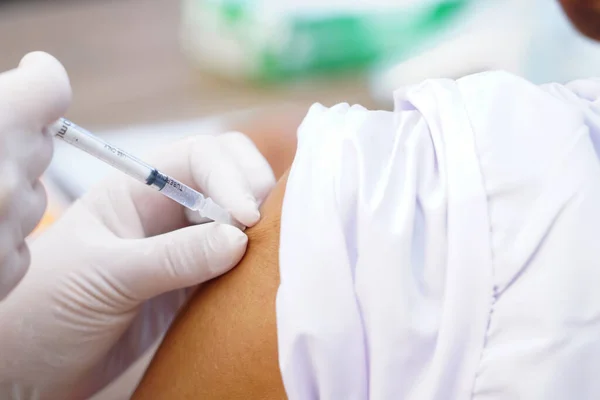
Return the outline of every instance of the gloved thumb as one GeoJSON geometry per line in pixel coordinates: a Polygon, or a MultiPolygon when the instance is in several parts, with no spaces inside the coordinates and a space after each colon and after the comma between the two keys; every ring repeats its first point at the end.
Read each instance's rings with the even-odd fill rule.
{"type": "Polygon", "coordinates": [[[68,75],[60,62],[48,54],[41,52],[34,52],[26,55],[21,61],[18,68],[0,74],[0,92],[4,95],[1,111],[3,119],[1,123],[5,126],[32,127],[37,130],[63,116],[71,101],[71,89],[68,75]]]}
{"type": "Polygon", "coordinates": [[[244,254],[246,249],[248,238],[242,231],[230,225],[210,223],[192,226],[168,233],[144,239],[136,239],[131,241],[131,247],[126,249],[129,256],[125,257],[132,262],[124,265],[117,272],[122,289],[127,290],[128,295],[141,301],[151,298],[166,292],[196,285],[216,277],[230,270],[240,261],[244,254]]]}

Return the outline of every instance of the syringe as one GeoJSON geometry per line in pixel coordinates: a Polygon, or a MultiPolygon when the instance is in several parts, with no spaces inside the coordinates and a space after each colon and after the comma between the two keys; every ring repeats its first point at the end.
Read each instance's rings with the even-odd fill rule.
{"type": "Polygon", "coordinates": [[[211,199],[182,183],[120,149],[109,144],[65,118],[61,118],[47,128],[49,133],[101,160],[139,181],[156,189],[161,193],[191,210],[196,211],[203,217],[217,222],[224,223],[240,227],[239,223],[232,218],[229,213],[220,207],[211,199]]]}

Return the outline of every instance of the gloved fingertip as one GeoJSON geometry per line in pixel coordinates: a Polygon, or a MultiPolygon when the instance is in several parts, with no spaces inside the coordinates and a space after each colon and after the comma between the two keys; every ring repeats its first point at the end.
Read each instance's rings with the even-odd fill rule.
{"type": "Polygon", "coordinates": [[[22,58],[19,64],[19,68],[33,68],[52,74],[52,76],[59,76],[64,81],[69,82],[68,75],[65,68],[61,62],[50,54],[40,51],[35,51],[27,54],[22,58]]]}
{"type": "Polygon", "coordinates": [[[231,205],[228,209],[231,217],[240,224],[246,227],[250,227],[256,224],[260,219],[259,204],[255,198],[249,194],[245,197],[244,197],[231,205]]]}
{"type": "Polygon", "coordinates": [[[218,224],[216,227],[220,234],[227,238],[229,243],[235,248],[240,247],[244,247],[247,245],[248,239],[247,235],[239,229],[231,225],[225,224],[218,224]]]}
{"type": "Polygon", "coordinates": [[[269,166],[268,175],[263,176],[260,182],[256,183],[257,188],[256,193],[258,200],[262,203],[266,198],[271,191],[275,186],[277,182],[274,175],[272,171],[269,166]]]}
{"type": "Polygon", "coordinates": [[[47,53],[42,51],[35,51],[28,53],[22,58],[19,63],[19,67],[26,67],[29,65],[34,65],[40,63],[53,62],[57,60],[54,57],[47,53]]]}
{"type": "Polygon", "coordinates": [[[62,116],[66,111],[70,104],[72,99],[72,91],[68,74],[62,63],[50,54],[40,51],[35,51],[27,54],[22,58],[19,64],[19,69],[25,71],[29,84],[35,84],[36,90],[36,96],[40,98],[39,102],[42,104],[44,124],[50,123],[62,116]]]}
{"type": "Polygon", "coordinates": [[[247,235],[239,229],[233,226],[226,224],[214,224],[214,238],[216,243],[211,246],[214,253],[213,262],[209,262],[213,276],[216,276],[226,272],[235,266],[241,259],[245,253],[248,241],[247,235]]]}
{"type": "Polygon", "coordinates": [[[253,198],[248,198],[245,202],[246,217],[246,221],[240,221],[249,227],[254,225],[260,220],[260,216],[259,207],[257,201],[253,198]]]}

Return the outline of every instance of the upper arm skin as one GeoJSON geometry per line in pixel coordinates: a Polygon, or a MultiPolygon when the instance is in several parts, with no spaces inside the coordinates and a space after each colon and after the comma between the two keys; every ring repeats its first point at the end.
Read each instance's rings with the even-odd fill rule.
{"type": "Polygon", "coordinates": [[[257,225],[247,230],[249,241],[247,252],[241,262],[230,272],[203,285],[180,314],[169,331],[133,397],[134,400],[157,399],[234,399],[280,400],[286,398],[278,365],[275,299],[279,283],[278,256],[281,207],[287,179],[287,173],[280,180],[261,208],[262,218],[257,225]]]}
{"type": "Polygon", "coordinates": [[[282,201],[285,189],[286,176],[284,176],[262,206],[262,219],[255,227],[248,229],[249,243],[246,254],[238,266],[228,273],[202,286],[179,316],[172,326],[132,399],[286,399],[278,367],[275,298],[279,283],[278,262],[279,228],[282,201]]]}
{"type": "Polygon", "coordinates": [[[296,151],[296,136],[297,130],[307,111],[306,107],[299,105],[289,105],[285,104],[278,107],[273,107],[267,110],[254,113],[251,116],[240,121],[233,121],[225,126],[229,130],[234,130],[242,132],[250,138],[254,143],[263,156],[267,159],[274,173],[276,180],[280,178],[290,166],[296,151]]]}

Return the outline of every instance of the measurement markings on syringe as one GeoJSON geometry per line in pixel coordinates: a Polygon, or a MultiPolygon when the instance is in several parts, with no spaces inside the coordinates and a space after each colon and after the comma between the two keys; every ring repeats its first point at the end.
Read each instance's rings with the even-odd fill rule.
{"type": "Polygon", "coordinates": [[[64,120],[62,124],[61,128],[58,132],[57,135],[61,137],[65,137],[64,136],[68,130],[68,127],[72,125],[69,120],[64,120]]]}
{"type": "Polygon", "coordinates": [[[107,143],[69,121],[62,118],[49,127],[49,133],[80,149],[123,172],[136,180],[152,187],[178,203],[194,211],[201,211],[203,216],[215,220],[223,220],[227,215],[226,210],[221,210],[213,203],[195,190],[176,180],[160,172],[156,169],[122,150],[107,143]]]}
{"type": "Polygon", "coordinates": [[[176,181],[175,181],[171,178],[167,178],[167,184],[180,191],[181,192],[183,192],[183,188],[182,184],[176,181]]]}
{"type": "Polygon", "coordinates": [[[109,144],[105,144],[104,147],[106,149],[110,151],[119,157],[125,158],[129,158],[129,156],[125,153],[119,149],[115,147],[110,146],[109,144]]]}

